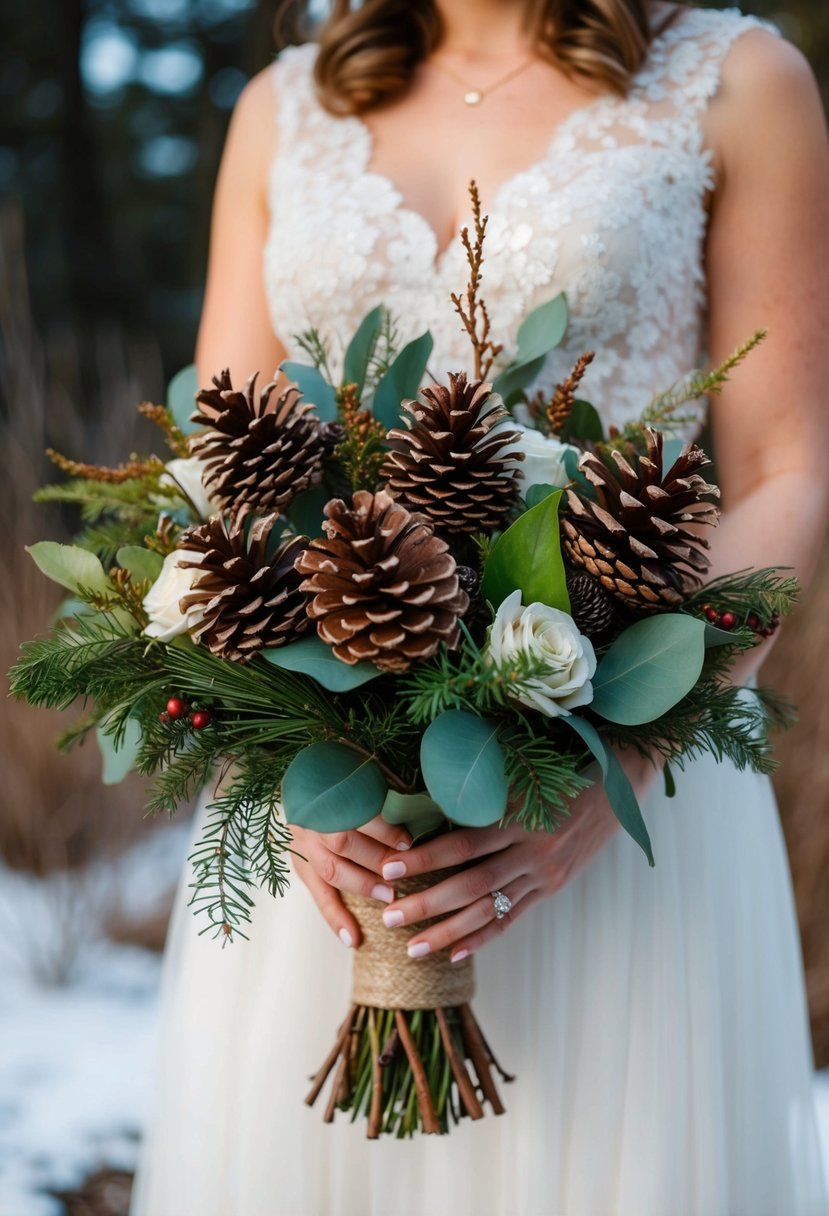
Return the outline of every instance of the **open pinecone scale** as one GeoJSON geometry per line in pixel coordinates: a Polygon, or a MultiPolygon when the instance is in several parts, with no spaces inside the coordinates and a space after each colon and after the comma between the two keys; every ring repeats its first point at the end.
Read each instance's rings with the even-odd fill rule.
{"type": "Polygon", "coordinates": [[[626,458],[619,450],[611,453],[613,468],[592,451],[582,455],[578,468],[596,489],[596,501],[582,497],[571,488],[566,491],[566,509],[561,518],[562,548],[571,565],[593,576],[610,595],[636,613],[675,609],[700,582],[709,566],[708,541],[696,531],[702,525],[717,524],[719,488],[706,482],[699,471],[712,463],[697,444],[686,445],[667,473],[663,472],[663,435],[652,428],[646,429],[646,453],[626,458]]]}

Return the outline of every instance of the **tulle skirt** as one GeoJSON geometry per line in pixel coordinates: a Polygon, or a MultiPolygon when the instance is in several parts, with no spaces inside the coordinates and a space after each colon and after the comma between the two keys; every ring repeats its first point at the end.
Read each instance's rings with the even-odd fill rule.
{"type": "Polygon", "coordinates": [[[449,1136],[371,1142],[343,1116],[324,1126],[321,1110],[303,1106],[309,1076],[322,1062],[349,1001],[350,955],[321,920],[305,888],[297,880],[283,901],[260,896],[250,939],[225,949],[198,933],[184,883],[175,909],[167,958],[155,1107],[131,1216],[825,1216],[829,1212],[817,1135],[802,967],[786,857],[770,783],[704,759],[677,776],[677,797],[652,796],[645,810],[657,863],[653,871],[628,837],[619,832],[581,876],[550,900],[531,911],[478,955],[476,1013],[502,1062],[518,1079],[502,1089],[508,1113],[456,1128],[449,1136]]]}

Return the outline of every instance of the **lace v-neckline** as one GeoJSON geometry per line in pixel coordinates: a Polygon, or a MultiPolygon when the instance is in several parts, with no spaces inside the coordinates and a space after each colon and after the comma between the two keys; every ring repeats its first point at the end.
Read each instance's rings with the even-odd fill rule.
{"type": "MultiPolygon", "coordinates": [[[[527,178],[546,168],[557,156],[563,143],[581,123],[589,120],[606,108],[611,109],[630,102],[656,68],[660,59],[676,31],[681,29],[685,21],[681,18],[672,22],[657,33],[651,43],[646,61],[632,79],[629,91],[624,97],[610,91],[604,91],[572,110],[554,128],[541,155],[523,167],[504,178],[486,201],[483,211],[490,216],[499,214],[506,196],[527,178]]],[[[441,278],[453,255],[462,249],[461,229],[472,222],[471,211],[462,218],[453,236],[442,248],[436,229],[423,213],[407,203],[402,191],[388,174],[371,167],[375,149],[375,135],[361,116],[353,115],[343,118],[331,116],[331,121],[350,128],[359,151],[353,162],[355,170],[364,181],[383,191],[391,201],[394,212],[419,228],[429,248],[428,263],[433,277],[441,278]]]]}

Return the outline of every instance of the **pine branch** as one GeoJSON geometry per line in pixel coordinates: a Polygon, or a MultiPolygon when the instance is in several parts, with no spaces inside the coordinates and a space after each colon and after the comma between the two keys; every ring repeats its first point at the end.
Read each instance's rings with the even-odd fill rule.
{"type": "Polygon", "coordinates": [[[380,331],[370,353],[363,392],[365,396],[369,396],[374,390],[382,377],[390,367],[399,349],[399,335],[396,322],[389,309],[384,307],[380,331]]]}
{"type": "Polygon", "coordinates": [[[578,753],[564,753],[557,750],[547,735],[536,735],[525,720],[516,725],[504,728],[498,735],[505,755],[505,769],[509,790],[509,811],[506,820],[519,822],[529,831],[555,831],[570,814],[572,800],[593,781],[579,770],[584,764],[584,756],[578,753]]]}
{"type": "Polygon", "coordinates": [[[781,568],[764,568],[755,570],[749,569],[719,577],[705,584],[690,595],[684,605],[685,611],[695,615],[701,614],[706,603],[714,603],[718,610],[732,612],[742,625],[752,613],[759,618],[760,628],[766,628],[775,616],[780,617],[790,614],[799,599],[801,590],[797,577],[787,576],[781,568]]]}
{"type": "Polygon", "coordinates": [[[329,350],[327,341],[323,338],[317,329],[311,328],[293,336],[299,347],[307,354],[315,368],[322,373],[329,384],[333,385],[335,382],[330,370],[329,361],[329,350]]]}

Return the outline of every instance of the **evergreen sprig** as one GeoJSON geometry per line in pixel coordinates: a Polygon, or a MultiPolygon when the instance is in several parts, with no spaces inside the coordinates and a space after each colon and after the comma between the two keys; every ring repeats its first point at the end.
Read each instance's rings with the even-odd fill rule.
{"type": "Polygon", "coordinates": [[[585,756],[583,752],[568,753],[557,748],[547,735],[536,734],[525,721],[519,720],[516,724],[504,727],[498,735],[505,757],[505,771],[509,792],[509,807],[507,820],[520,822],[528,831],[555,831],[570,814],[572,800],[594,781],[584,772],[585,756]]]}
{"type": "Polygon", "coordinates": [[[701,614],[704,604],[711,602],[721,611],[731,611],[742,624],[751,613],[758,617],[761,627],[766,628],[775,615],[782,617],[790,613],[800,598],[800,586],[796,577],[786,574],[783,568],[762,568],[757,570],[748,569],[714,579],[689,595],[684,605],[685,610],[694,614],[701,614]]]}

